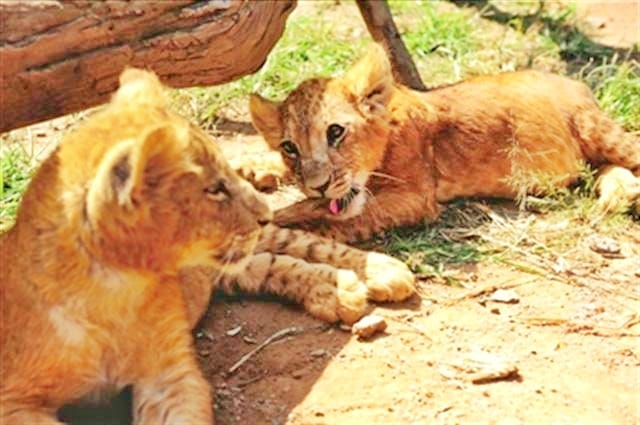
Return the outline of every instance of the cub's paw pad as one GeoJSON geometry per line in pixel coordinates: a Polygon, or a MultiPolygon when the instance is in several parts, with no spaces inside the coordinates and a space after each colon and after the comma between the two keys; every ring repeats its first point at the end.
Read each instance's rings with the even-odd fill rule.
{"type": "Polygon", "coordinates": [[[329,322],[336,322],[339,320],[347,324],[351,324],[355,322],[363,316],[367,307],[367,288],[359,279],[355,272],[348,270],[338,270],[335,276],[336,280],[335,283],[327,283],[314,286],[305,297],[304,304],[307,311],[312,315],[322,320],[329,322]]]}
{"type": "Polygon", "coordinates": [[[367,256],[364,274],[369,297],[372,300],[381,302],[386,301],[401,301],[410,297],[415,291],[415,277],[406,264],[392,257],[371,251],[367,256]]]}

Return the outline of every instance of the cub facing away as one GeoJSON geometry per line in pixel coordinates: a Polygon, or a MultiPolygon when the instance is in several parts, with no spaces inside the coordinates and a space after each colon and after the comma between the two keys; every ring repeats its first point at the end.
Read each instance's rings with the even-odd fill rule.
{"type": "Polygon", "coordinates": [[[394,83],[389,62],[382,48],[376,46],[340,78],[328,79],[318,78],[305,81],[281,103],[272,102],[255,95],[249,100],[253,123],[272,148],[279,150],[288,169],[308,198],[275,213],[275,222],[283,225],[294,224],[342,240],[366,239],[376,232],[399,225],[411,224],[438,217],[441,203],[460,197],[516,197],[523,192],[538,192],[549,184],[564,186],[575,180],[586,162],[602,168],[599,183],[599,210],[606,211],[624,208],[640,195],[640,142],[603,114],[586,85],[560,76],[533,71],[515,72],[477,78],[425,92],[418,92],[394,83]]]}
{"type": "Polygon", "coordinates": [[[190,331],[207,305],[216,282],[225,290],[269,291],[301,301],[310,312],[323,320],[353,322],[365,312],[367,298],[382,301],[404,299],[413,293],[413,277],[403,263],[380,254],[359,251],[313,235],[269,225],[271,212],[252,187],[232,172],[215,146],[202,131],[165,109],[162,87],[153,74],[138,70],[126,70],[121,77],[121,86],[110,104],[65,138],[57,150],[43,163],[25,193],[14,227],[0,239],[0,306],[0,422],[4,425],[31,424],[57,424],[56,411],[62,405],[133,385],[133,418],[136,424],[213,424],[209,386],[196,366],[190,331]]]}

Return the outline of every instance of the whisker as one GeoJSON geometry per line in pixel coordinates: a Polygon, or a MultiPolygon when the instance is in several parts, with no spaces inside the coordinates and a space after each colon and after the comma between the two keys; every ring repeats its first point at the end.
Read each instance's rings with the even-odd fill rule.
{"type": "MultiPolygon", "coordinates": [[[[228,257],[225,262],[224,262],[220,268],[216,277],[214,280],[213,289],[217,289],[219,284],[222,279],[226,274],[226,270],[227,270],[231,262],[231,257],[228,257]]],[[[232,251],[236,245],[236,241],[234,240],[231,244],[228,249],[228,251],[232,251]]]]}
{"type": "Polygon", "coordinates": [[[365,194],[367,197],[367,202],[365,202],[365,208],[367,208],[378,221],[381,217],[380,213],[382,208],[379,203],[377,199],[370,189],[365,186],[364,188],[365,194]]]}
{"type": "Polygon", "coordinates": [[[387,174],[379,172],[373,171],[372,171],[368,174],[375,176],[388,179],[394,181],[400,182],[402,183],[406,183],[406,180],[387,174]]]}

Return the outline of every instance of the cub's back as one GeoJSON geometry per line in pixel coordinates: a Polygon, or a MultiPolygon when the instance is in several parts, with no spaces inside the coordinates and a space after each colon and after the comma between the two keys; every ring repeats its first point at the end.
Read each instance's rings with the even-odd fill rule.
{"type": "MultiPolygon", "coordinates": [[[[513,180],[529,180],[533,177],[549,175],[559,179],[556,183],[565,184],[577,177],[586,159],[580,140],[572,124],[575,116],[590,110],[600,112],[590,91],[585,85],[567,78],[537,71],[522,71],[479,77],[425,93],[422,98],[434,108],[434,121],[438,122],[433,135],[435,163],[440,176],[437,198],[441,201],[468,196],[497,196],[514,197],[519,189],[514,187],[513,180]]],[[[528,183],[533,190],[535,184],[528,183]]]]}

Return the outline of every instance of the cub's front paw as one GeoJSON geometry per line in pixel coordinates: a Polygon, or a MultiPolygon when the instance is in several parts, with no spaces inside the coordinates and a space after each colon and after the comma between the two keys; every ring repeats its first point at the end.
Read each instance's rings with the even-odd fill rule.
{"type": "Polygon", "coordinates": [[[329,322],[335,322],[339,320],[347,324],[351,324],[355,322],[363,316],[367,307],[367,288],[353,271],[339,269],[335,275],[336,280],[335,284],[328,283],[314,286],[305,297],[304,301],[304,305],[307,311],[312,315],[322,320],[329,322]]]}
{"type": "Polygon", "coordinates": [[[415,276],[404,263],[390,256],[375,252],[370,252],[367,255],[364,273],[365,282],[368,289],[368,294],[370,299],[380,302],[389,301],[401,301],[406,299],[412,295],[415,291],[415,276]]]}
{"type": "Polygon", "coordinates": [[[290,180],[290,173],[288,169],[285,165],[279,153],[275,152],[262,152],[258,154],[247,154],[240,160],[237,159],[230,161],[232,168],[242,177],[248,181],[259,191],[270,192],[276,190],[280,183],[290,180]]]}

